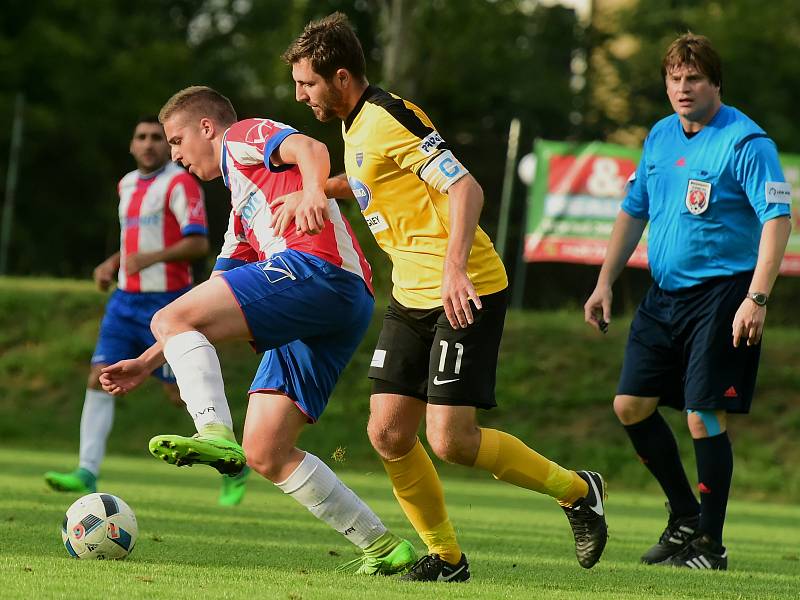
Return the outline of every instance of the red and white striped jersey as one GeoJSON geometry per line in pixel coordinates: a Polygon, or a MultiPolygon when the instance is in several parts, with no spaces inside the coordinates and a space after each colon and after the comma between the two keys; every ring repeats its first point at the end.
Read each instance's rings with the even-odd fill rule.
{"type": "Polygon", "coordinates": [[[330,222],[326,222],[322,232],[316,235],[298,234],[292,226],[282,235],[271,228],[272,213],[268,204],[275,198],[302,189],[302,177],[297,165],[273,165],[269,158],[285,138],[298,131],[288,126],[268,119],[254,118],[237,122],[225,132],[221,157],[221,169],[225,184],[230,189],[232,209],[222,249],[218,257],[215,270],[227,270],[248,262],[263,260],[284,249],[292,249],[319,257],[343,269],[360,276],[372,291],[371,268],[364,255],[348,221],[341,212],[335,200],[329,199],[330,222]]]}
{"type": "Polygon", "coordinates": [[[180,241],[184,236],[196,234],[207,235],[207,220],[202,190],[194,177],[181,167],[170,162],[157,172],[144,176],[137,169],[125,175],[118,184],[119,198],[119,215],[121,234],[120,252],[121,258],[118,276],[118,288],[128,292],[164,292],[180,290],[192,284],[191,266],[189,262],[163,262],[152,265],[133,275],[127,276],[125,271],[126,257],[132,253],[160,251],[180,241]]]}

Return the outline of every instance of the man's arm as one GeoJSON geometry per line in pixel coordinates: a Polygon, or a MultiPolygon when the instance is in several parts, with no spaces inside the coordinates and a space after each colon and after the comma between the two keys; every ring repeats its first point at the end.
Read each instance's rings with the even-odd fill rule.
{"type": "Polygon", "coordinates": [[[206,255],[209,249],[208,239],[204,235],[194,234],[184,237],[174,244],[159,251],[134,253],[127,255],[125,265],[127,274],[132,275],[148,267],[161,262],[190,262],[206,255]]]}
{"type": "MultiPolygon", "coordinates": [[[[758,292],[768,296],[771,292],[779,271],[791,230],[791,218],[787,216],[782,216],[767,221],[762,228],[757,262],[748,292],[758,292]]],[[[766,306],[760,306],[750,299],[745,298],[737,311],[732,324],[733,346],[738,347],[741,339],[746,338],[748,347],[756,344],[761,340],[766,314],[766,306]]]]}
{"type": "Polygon", "coordinates": [[[270,159],[275,165],[288,164],[294,164],[298,166],[302,177],[303,189],[302,200],[295,214],[295,221],[298,232],[317,234],[324,228],[325,221],[329,219],[328,198],[325,193],[325,186],[330,173],[330,160],[328,151],[326,146],[320,142],[302,134],[294,134],[285,138],[273,152],[270,159]]]}
{"type": "Polygon", "coordinates": [[[469,301],[471,299],[479,310],[482,306],[479,297],[467,274],[467,264],[483,204],[483,192],[479,184],[471,174],[466,174],[448,188],[449,202],[449,233],[443,273],[442,290],[442,297],[444,309],[451,326],[455,329],[466,327],[474,321],[469,301]]]}
{"type": "Polygon", "coordinates": [[[327,197],[332,198],[347,200],[355,199],[355,196],[350,186],[345,173],[341,173],[328,179],[325,185],[325,193],[327,197]]]}
{"type": "Polygon", "coordinates": [[[612,286],[622,271],[641,238],[647,223],[646,220],[633,217],[621,209],[615,222],[595,289],[584,305],[584,311],[585,321],[597,329],[601,329],[601,320],[607,324],[611,322],[612,286]]]}
{"type": "Polygon", "coordinates": [[[96,267],[93,272],[93,278],[97,287],[101,291],[107,291],[119,269],[120,265],[120,252],[117,251],[96,267]]]}

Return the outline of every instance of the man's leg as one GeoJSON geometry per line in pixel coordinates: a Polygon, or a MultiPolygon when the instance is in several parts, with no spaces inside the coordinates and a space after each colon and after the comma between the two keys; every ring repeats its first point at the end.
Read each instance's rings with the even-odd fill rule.
{"type": "Polygon", "coordinates": [[[488,471],[497,479],[520,487],[552,496],[565,508],[576,537],[576,550],[579,563],[586,568],[593,566],[599,559],[606,544],[607,536],[604,513],[605,487],[601,476],[586,471],[578,473],[564,468],[534,451],[517,438],[505,432],[478,427],[475,407],[429,404],[427,410],[427,436],[434,452],[443,460],[488,471]],[[580,527],[574,519],[580,516],[580,527]]]}
{"type": "Polygon", "coordinates": [[[69,473],[50,471],[43,475],[49,486],[57,491],[82,492],[88,493],[96,491],[96,482],[105,453],[107,440],[112,428],[114,415],[115,398],[103,391],[99,383],[99,373],[106,364],[92,364],[88,378],[80,426],[79,468],[69,473]]]}
{"type": "Polygon", "coordinates": [[[364,574],[391,574],[410,566],[416,557],[411,545],[390,533],[372,510],[336,476],[332,470],[316,456],[298,449],[295,445],[298,436],[308,419],[286,395],[279,393],[254,393],[250,396],[243,437],[243,445],[251,468],[274,483],[283,491],[309,510],[313,515],[343,535],[347,540],[363,550],[366,556],[352,562],[360,567],[357,572],[364,574]]]}
{"type": "Polygon", "coordinates": [[[392,483],[394,494],[410,522],[426,546],[430,555],[437,555],[452,565],[458,564],[463,555],[447,512],[442,485],[432,462],[417,436],[420,424],[426,409],[426,403],[416,398],[397,394],[378,393],[371,396],[368,432],[371,443],[380,456],[386,471],[392,483]]]}
{"type": "Polygon", "coordinates": [[[151,453],[170,463],[179,465],[199,463],[209,464],[224,474],[240,472],[245,463],[244,455],[235,439],[218,356],[211,342],[229,339],[249,339],[250,332],[238,303],[222,277],[215,277],[188,292],[155,314],[151,325],[154,336],[163,346],[164,355],[175,376],[181,395],[198,431],[198,435],[191,439],[178,436],[158,436],[150,442],[151,453]]]}
{"type": "Polygon", "coordinates": [[[682,551],[673,555],[664,564],[685,568],[727,570],[727,552],[722,542],[722,535],[733,469],[733,458],[732,449],[726,429],[726,410],[688,410],[687,422],[694,442],[700,494],[700,514],[697,535],[682,551]]]}
{"type": "Polygon", "coordinates": [[[618,395],[614,401],[614,411],[625,429],[641,461],[658,481],[668,500],[669,521],[659,541],[642,556],[642,562],[649,564],[662,562],[682,549],[697,533],[699,506],[693,493],[680,458],[678,447],[672,431],[657,409],[659,398],[618,395]]]}

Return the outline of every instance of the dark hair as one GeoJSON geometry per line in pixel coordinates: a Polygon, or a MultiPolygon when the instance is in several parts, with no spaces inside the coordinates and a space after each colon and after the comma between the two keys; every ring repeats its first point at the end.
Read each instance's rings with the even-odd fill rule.
{"type": "Polygon", "coordinates": [[[191,86],[174,94],[164,105],[158,115],[158,121],[163,123],[177,112],[185,112],[197,117],[210,117],[221,126],[228,126],[237,121],[236,113],[229,99],[212,88],[205,86],[191,86]]]}
{"type": "Polygon", "coordinates": [[[144,115],[139,117],[135,123],[134,128],[138,127],[138,125],[143,123],[156,124],[160,124],[157,116],[153,115],[144,115]]]}
{"type": "Polygon", "coordinates": [[[720,57],[712,46],[710,41],[707,37],[689,32],[679,37],[670,44],[664,56],[662,63],[662,75],[665,79],[667,74],[674,69],[683,66],[692,66],[715,86],[721,89],[722,85],[722,65],[720,57]]]}
{"type": "Polygon", "coordinates": [[[364,80],[366,73],[366,63],[362,47],[346,15],[340,12],[336,12],[319,20],[310,22],[304,29],[303,33],[295,40],[283,54],[283,58],[290,66],[305,58],[309,60],[313,70],[328,81],[339,68],[347,69],[356,79],[364,80]]]}

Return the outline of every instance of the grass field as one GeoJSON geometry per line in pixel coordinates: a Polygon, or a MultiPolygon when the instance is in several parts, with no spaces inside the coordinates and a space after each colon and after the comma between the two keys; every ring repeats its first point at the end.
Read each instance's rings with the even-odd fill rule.
{"type": "MultiPolygon", "coordinates": [[[[657,483],[639,463],[610,406],[620,369],[629,316],[617,314],[608,335],[601,336],[584,325],[581,311],[577,308],[549,312],[511,311],[507,317],[497,376],[498,409],[481,413],[481,424],[514,434],[545,455],[568,467],[600,469],[616,488],[657,490],[657,483]]],[[[31,431],[49,432],[35,442],[38,449],[72,453],[64,468],[74,468],[87,371],[106,297],[94,290],[90,282],[29,278],[0,278],[0,440],[6,446],[29,447],[31,431]]],[[[736,454],[734,485],[736,497],[779,499],[784,502],[800,502],[800,445],[796,442],[800,433],[800,331],[798,325],[774,325],[768,327],[752,415],[731,417],[728,423],[736,454]]],[[[320,425],[308,428],[301,444],[320,456],[328,456],[341,445],[347,448],[348,468],[370,468],[375,458],[365,433],[370,385],[366,375],[384,311],[378,308],[367,336],[338,383],[320,425]]],[[[168,407],[156,382],[152,381],[117,403],[114,431],[108,441],[111,454],[137,454],[143,440],[164,432],[192,433],[192,424],[185,410],[168,407]]],[[[246,407],[246,393],[259,359],[246,344],[222,344],[219,351],[235,425],[241,427],[246,407]]],[[[664,415],[674,427],[690,479],[694,478],[693,452],[683,416],[669,409],[664,415]]]]}
{"type": "MultiPolygon", "coordinates": [[[[611,538],[604,559],[590,571],[577,566],[568,525],[559,508],[549,499],[490,480],[457,478],[457,471],[445,470],[445,486],[452,517],[472,564],[473,581],[468,584],[406,584],[387,578],[363,578],[335,573],[335,566],[355,556],[355,549],[264,480],[253,478],[242,506],[226,510],[215,505],[219,477],[210,468],[177,469],[148,458],[111,456],[105,463],[101,489],[122,496],[134,509],[139,521],[139,539],[131,558],[120,563],[70,560],[61,543],[59,528],[64,511],[76,497],[47,490],[41,472],[51,468],[70,468],[73,457],[60,453],[4,448],[0,452],[0,598],[255,598],[297,600],[327,599],[450,598],[776,598],[797,598],[800,569],[800,507],[759,502],[731,502],[726,533],[730,552],[730,572],[705,573],[637,565],[637,557],[663,529],[664,515],[659,496],[610,491],[607,508],[611,538]]],[[[382,471],[368,472],[344,471],[339,474],[382,516],[389,527],[420,545],[398,508],[382,471]]]]}

